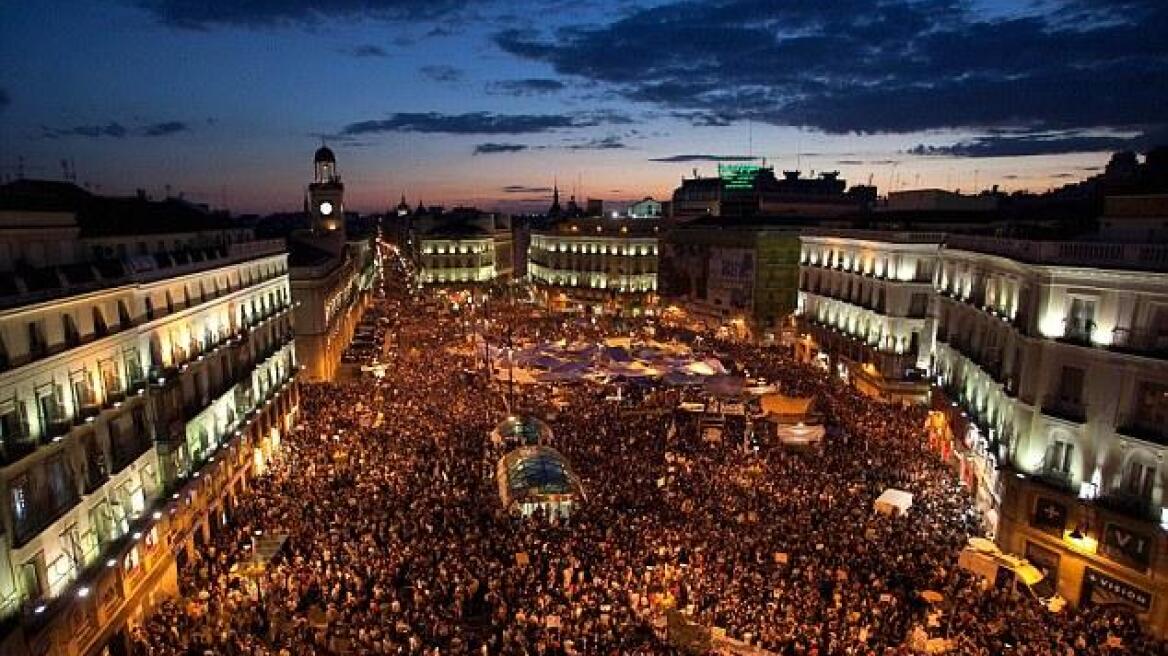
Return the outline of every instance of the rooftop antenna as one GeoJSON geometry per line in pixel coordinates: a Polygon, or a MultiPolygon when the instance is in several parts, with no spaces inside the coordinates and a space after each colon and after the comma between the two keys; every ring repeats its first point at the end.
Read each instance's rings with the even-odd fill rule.
{"type": "Polygon", "coordinates": [[[748,117],[748,157],[753,158],[753,151],[752,144],[753,140],[752,129],[752,118],[748,117]]]}
{"type": "Polygon", "coordinates": [[[17,175],[17,179],[24,179],[24,156],[22,155],[18,156],[17,175]]]}
{"type": "Polygon", "coordinates": [[[974,181],[973,190],[974,194],[978,194],[980,190],[979,183],[979,173],[980,173],[979,169],[975,169],[974,174],[974,181]]]}

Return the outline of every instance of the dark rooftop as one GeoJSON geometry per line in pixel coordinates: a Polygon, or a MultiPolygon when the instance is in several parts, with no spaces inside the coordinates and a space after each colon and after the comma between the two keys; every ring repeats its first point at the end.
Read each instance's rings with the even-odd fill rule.
{"type": "Polygon", "coordinates": [[[127,197],[99,196],[68,182],[22,179],[0,186],[0,210],[45,212],[53,211],[74,213],[83,238],[122,235],[164,234],[221,230],[243,227],[225,212],[212,212],[205,207],[177,198],[151,200],[143,194],[127,197]]]}
{"type": "Polygon", "coordinates": [[[486,236],[490,233],[480,226],[460,221],[451,221],[435,226],[426,232],[426,236],[441,237],[445,236],[456,237],[486,236]]]}

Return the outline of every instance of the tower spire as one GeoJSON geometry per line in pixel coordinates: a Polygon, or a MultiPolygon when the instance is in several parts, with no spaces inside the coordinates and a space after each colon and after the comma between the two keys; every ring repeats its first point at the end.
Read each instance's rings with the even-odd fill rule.
{"type": "Polygon", "coordinates": [[[553,200],[548,212],[549,218],[559,218],[562,213],[559,200],[558,183],[558,179],[554,177],[553,180],[553,200]]]}

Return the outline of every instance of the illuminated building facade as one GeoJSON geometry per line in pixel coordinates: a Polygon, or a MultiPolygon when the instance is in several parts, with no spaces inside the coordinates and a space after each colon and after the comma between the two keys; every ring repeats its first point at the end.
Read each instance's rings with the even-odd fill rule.
{"type": "Polygon", "coordinates": [[[623,220],[589,219],[563,220],[550,228],[533,229],[528,254],[528,268],[529,276],[548,307],[561,311],[590,311],[596,313],[628,312],[637,316],[657,304],[659,229],[657,222],[647,219],[623,220]]]}
{"type": "Polygon", "coordinates": [[[865,388],[879,375],[894,382],[882,369],[877,350],[886,349],[890,358],[905,358],[890,373],[911,367],[927,374],[931,382],[930,444],[950,460],[974,497],[987,529],[1005,550],[1025,557],[1056,580],[1059,593],[1073,604],[1124,604],[1160,636],[1168,631],[1168,339],[1168,245],[1144,243],[1052,242],[952,234],[857,231],[805,232],[800,296],[801,334],[795,349],[806,356],[818,349],[838,360],[858,387],[865,388]]]}
{"type": "Polygon", "coordinates": [[[453,286],[486,284],[496,280],[512,278],[514,270],[513,239],[510,216],[464,208],[458,208],[446,213],[439,208],[432,208],[413,217],[413,232],[414,256],[419,268],[419,281],[430,285],[453,286]]]}
{"type": "Polygon", "coordinates": [[[796,342],[796,350],[804,360],[823,356],[823,361],[858,387],[875,396],[891,400],[925,401],[929,389],[926,375],[932,357],[935,322],[932,312],[934,275],[940,262],[941,233],[888,232],[808,229],[801,236],[800,277],[798,297],[799,333],[804,337],[796,342]]]}
{"type": "Polygon", "coordinates": [[[1163,636],[1168,629],[1168,374],[1168,246],[1093,242],[1044,242],[953,235],[947,239],[937,283],[939,302],[935,373],[948,408],[948,426],[958,450],[963,476],[973,489],[1003,547],[1023,555],[1050,572],[1058,581],[1059,592],[1074,603],[1107,603],[1117,595],[1163,636]]]}
{"type": "Polygon", "coordinates": [[[661,202],[657,201],[650,197],[646,197],[641,200],[631,204],[627,209],[626,214],[628,218],[639,219],[660,219],[663,215],[663,207],[661,202]]]}
{"type": "Polygon", "coordinates": [[[176,562],[205,542],[230,513],[249,476],[260,469],[296,416],[295,361],[286,253],[281,240],[255,241],[223,215],[213,215],[183,202],[99,198],[70,185],[21,181],[0,189],[0,247],[7,259],[0,269],[0,632],[0,654],[89,654],[126,646],[126,626],[158,598],[176,592],[176,562]]]}

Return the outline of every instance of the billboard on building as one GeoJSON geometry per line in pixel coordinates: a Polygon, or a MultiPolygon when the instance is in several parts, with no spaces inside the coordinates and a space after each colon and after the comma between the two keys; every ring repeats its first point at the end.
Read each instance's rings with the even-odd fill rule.
{"type": "Polygon", "coordinates": [[[720,300],[723,306],[738,309],[751,309],[753,293],[755,281],[755,255],[753,249],[741,248],[727,248],[715,247],[710,250],[708,284],[708,293],[710,298],[720,300]]]}

